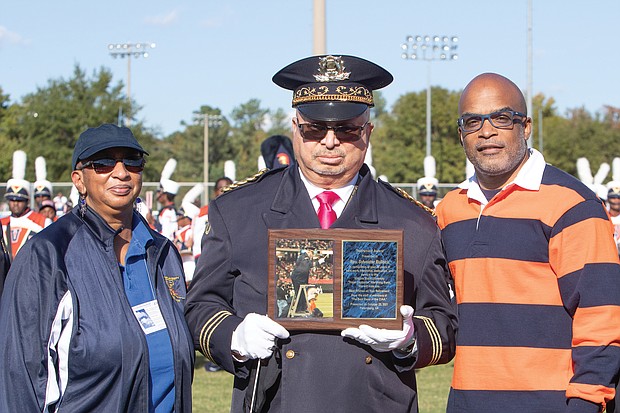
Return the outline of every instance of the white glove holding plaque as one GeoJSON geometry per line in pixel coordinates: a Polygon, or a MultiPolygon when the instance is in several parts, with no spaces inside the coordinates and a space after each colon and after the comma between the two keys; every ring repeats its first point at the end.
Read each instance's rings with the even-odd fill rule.
{"type": "Polygon", "coordinates": [[[285,339],[289,337],[289,332],[283,327],[265,315],[261,315],[254,313],[249,313],[233,332],[231,342],[231,348],[233,355],[241,361],[245,361],[249,359],[265,359],[272,355],[276,338],[285,339]]]}
{"type": "Polygon", "coordinates": [[[414,311],[412,307],[407,305],[400,306],[401,315],[403,316],[403,330],[391,330],[374,328],[367,325],[360,325],[359,328],[347,328],[341,332],[341,336],[351,338],[361,343],[368,345],[376,351],[380,352],[384,352],[396,350],[401,351],[411,351],[408,349],[415,341],[414,333],[415,327],[412,319],[414,311]]]}

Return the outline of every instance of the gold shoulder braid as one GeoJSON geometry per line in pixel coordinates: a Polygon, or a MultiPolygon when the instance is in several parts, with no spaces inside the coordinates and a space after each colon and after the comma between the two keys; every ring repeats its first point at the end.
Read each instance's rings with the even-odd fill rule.
{"type": "Polygon", "coordinates": [[[401,196],[410,201],[414,203],[418,206],[422,208],[427,212],[431,214],[435,218],[436,214],[434,210],[424,205],[413,197],[407,192],[401,188],[399,187],[393,187],[401,196]]]}
{"type": "Polygon", "coordinates": [[[256,174],[242,180],[234,182],[233,184],[227,186],[222,189],[222,193],[225,193],[240,187],[246,184],[257,181],[264,174],[270,170],[267,168],[265,168],[261,170],[256,174]]]}

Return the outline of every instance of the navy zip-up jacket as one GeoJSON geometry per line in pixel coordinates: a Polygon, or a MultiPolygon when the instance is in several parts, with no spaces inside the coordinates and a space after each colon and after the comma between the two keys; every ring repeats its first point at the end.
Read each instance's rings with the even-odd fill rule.
{"type": "MultiPolygon", "coordinates": [[[[89,208],[83,219],[76,209],[32,238],[22,249],[11,266],[0,303],[0,412],[24,411],[29,412],[148,412],[150,399],[149,386],[149,359],[146,339],[126,297],[113,245],[116,232],[98,215],[89,208]]],[[[153,241],[147,248],[147,263],[160,308],[172,341],[175,375],[175,412],[191,412],[191,388],[194,358],[193,344],[183,316],[186,291],[181,260],[176,249],[167,239],[152,230],[153,241]]],[[[134,212],[134,220],[143,218],[134,212]]]]}

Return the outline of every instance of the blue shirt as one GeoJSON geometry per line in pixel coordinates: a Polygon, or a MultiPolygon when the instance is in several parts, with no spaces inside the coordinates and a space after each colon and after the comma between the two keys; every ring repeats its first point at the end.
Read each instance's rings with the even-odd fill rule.
{"type": "MultiPolygon", "coordinates": [[[[175,399],[174,376],[174,362],[171,342],[167,327],[157,331],[145,334],[149,352],[151,401],[149,412],[159,413],[164,412],[169,413],[173,412],[175,399]]],[[[135,219],[132,225],[132,236],[126,256],[125,266],[119,265],[123,278],[126,296],[135,313],[148,315],[140,311],[135,311],[136,306],[156,300],[155,290],[148,269],[146,259],[146,247],[153,239],[148,229],[141,220],[135,219]]],[[[141,317],[140,322],[145,325],[141,317]]]]}

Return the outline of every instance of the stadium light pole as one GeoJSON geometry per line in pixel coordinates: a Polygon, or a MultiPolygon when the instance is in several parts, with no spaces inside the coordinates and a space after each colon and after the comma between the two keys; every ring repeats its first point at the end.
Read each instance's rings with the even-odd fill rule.
{"type": "Polygon", "coordinates": [[[325,9],[326,9],[325,0],[314,0],[313,5],[313,55],[322,55],[326,54],[326,13],[325,9]]]}
{"type": "Polygon", "coordinates": [[[458,54],[456,53],[458,40],[457,36],[436,35],[432,36],[428,35],[408,35],[404,43],[401,44],[401,58],[408,60],[420,60],[427,61],[428,66],[427,71],[426,112],[426,156],[431,156],[431,61],[452,61],[458,59],[458,54]]]}
{"type": "MultiPolygon", "coordinates": [[[[148,50],[155,48],[157,44],[153,43],[140,42],[138,43],[117,43],[108,45],[108,51],[113,58],[127,58],[127,100],[130,109],[131,107],[131,59],[141,57],[148,58],[150,54],[148,50]]],[[[126,118],[126,122],[129,126],[129,118],[126,118]]]]}
{"type": "MultiPolygon", "coordinates": [[[[533,105],[533,36],[532,19],[533,15],[532,8],[532,0],[528,0],[527,7],[527,91],[526,96],[527,100],[526,102],[527,114],[534,120],[533,105]]],[[[534,139],[533,129],[531,136],[527,141],[528,147],[532,148],[532,143],[534,139]]]]}
{"type": "Polygon", "coordinates": [[[209,196],[208,186],[209,180],[209,160],[208,156],[209,152],[209,126],[217,127],[222,124],[222,116],[204,113],[195,113],[194,119],[204,125],[203,140],[203,181],[205,198],[208,202],[209,196]]]}

